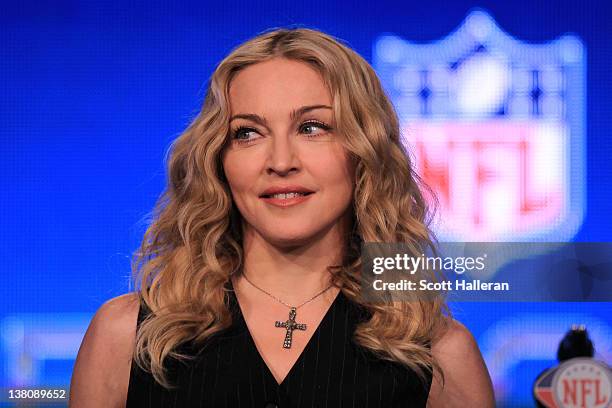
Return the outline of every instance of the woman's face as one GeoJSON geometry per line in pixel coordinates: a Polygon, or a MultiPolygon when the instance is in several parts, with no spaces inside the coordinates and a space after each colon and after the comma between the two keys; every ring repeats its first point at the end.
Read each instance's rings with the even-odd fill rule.
{"type": "Polygon", "coordinates": [[[230,103],[230,141],[222,156],[223,167],[236,205],[242,215],[247,234],[254,233],[277,246],[297,246],[319,239],[343,226],[350,214],[354,182],[353,174],[354,170],[335,130],[331,96],[318,72],[305,63],[283,58],[277,58],[252,65],[240,71],[232,80],[229,91],[230,103]],[[301,197],[264,195],[266,190],[287,187],[292,191],[301,189],[313,192],[301,197]]]}

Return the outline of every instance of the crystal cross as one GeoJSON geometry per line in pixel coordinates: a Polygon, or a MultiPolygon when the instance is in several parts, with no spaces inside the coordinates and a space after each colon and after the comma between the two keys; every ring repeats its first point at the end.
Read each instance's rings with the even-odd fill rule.
{"type": "Polygon", "coordinates": [[[286,334],[283,345],[283,348],[291,348],[292,338],[292,334],[293,330],[306,330],[306,324],[300,324],[295,322],[296,312],[296,308],[292,307],[290,311],[288,320],[284,322],[278,321],[275,322],[275,327],[282,327],[286,328],[286,334]]]}

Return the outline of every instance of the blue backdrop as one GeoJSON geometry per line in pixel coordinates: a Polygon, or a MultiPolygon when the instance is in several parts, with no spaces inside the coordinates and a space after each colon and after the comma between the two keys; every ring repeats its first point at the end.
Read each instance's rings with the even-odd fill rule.
{"type": "MultiPolygon", "coordinates": [[[[611,145],[610,89],[612,85],[611,13],[605,1],[547,1],[515,0],[511,2],[473,1],[436,2],[335,2],[314,0],[309,2],[185,2],[38,2],[4,3],[0,15],[0,133],[2,140],[1,170],[0,257],[3,262],[0,292],[0,326],[2,330],[0,385],[67,385],[80,340],[94,311],[107,299],[129,291],[129,260],[145,230],[145,217],[165,185],[164,155],[171,141],[187,126],[202,104],[205,84],[216,64],[235,46],[267,28],[296,24],[319,29],[346,40],[361,55],[372,63],[374,41],[383,33],[390,33],[412,42],[436,41],[456,29],[475,6],[485,9],[508,34],[522,41],[545,43],[569,32],[580,38],[586,50],[587,81],[586,120],[586,215],[574,241],[610,241],[611,145]]],[[[499,404],[531,405],[531,384],[538,371],[554,363],[557,343],[571,323],[587,323],[601,358],[612,356],[612,308],[609,303],[487,304],[464,303],[452,305],[458,319],[464,322],[477,338],[495,381],[499,404]]]]}

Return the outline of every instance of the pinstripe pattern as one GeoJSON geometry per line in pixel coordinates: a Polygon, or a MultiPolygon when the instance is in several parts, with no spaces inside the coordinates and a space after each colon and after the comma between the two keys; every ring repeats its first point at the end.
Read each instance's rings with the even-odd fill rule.
{"type": "MultiPolygon", "coordinates": [[[[342,407],[395,408],[425,407],[431,379],[424,388],[413,372],[397,364],[378,359],[368,351],[353,343],[351,336],[357,323],[366,315],[340,291],[301,354],[281,384],[279,385],[256,348],[234,294],[230,291],[230,306],[234,320],[231,327],[210,339],[204,347],[197,347],[192,344],[182,346],[180,351],[197,357],[186,364],[169,359],[168,366],[172,381],[180,387],[176,390],[166,390],[154,381],[153,377],[132,363],[126,408],[192,407],[263,408],[270,401],[282,408],[333,408],[342,407]]],[[[138,318],[139,325],[149,311],[142,305],[138,318]]]]}

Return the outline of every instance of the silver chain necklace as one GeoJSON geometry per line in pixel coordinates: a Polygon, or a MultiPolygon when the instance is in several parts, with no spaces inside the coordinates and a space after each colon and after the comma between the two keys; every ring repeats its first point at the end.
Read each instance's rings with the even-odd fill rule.
{"type": "Polygon", "coordinates": [[[244,272],[242,274],[248,283],[257,289],[263,292],[277,301],[290,308],[288,320],[284,321],[275,321],[275,327],[281,327],[286,329],[286,333],[282,348],[291,348],[293,330],[306,330],[306,324],[298,323],[295,321],[296,317],[296,310],[300,307],[311,301],[331,288],[333,284],[328,287],[301,304],[297,306],[292,306],[279,299],[250,281],[244,272]]]}

